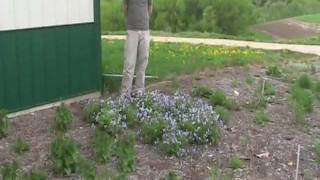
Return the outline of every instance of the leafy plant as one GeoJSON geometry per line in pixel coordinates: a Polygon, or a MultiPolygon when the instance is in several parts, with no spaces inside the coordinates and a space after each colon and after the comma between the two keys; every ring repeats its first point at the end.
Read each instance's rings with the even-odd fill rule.
{"type": "Polygon", "coordinates": [[[278,77],[282,77],[282,73],[279,67],[277,66],[279,65],[271,65],[273,66],[269,66],[267,71],[266,74],[270,76],[278,77]]]}
{"type": "Polygon", "coordinates": [[[320,165],[320,142],[316,144],[315,145],[314,149],[315,157],[317,159],[315,159],[318,164],[320,165]]]}
{"type": "Polygon", "coordinates": [[[300,87],[306,89],[312,89],[313,84],[311,79],[309,75],[305,74],[301,76],[300,76],[297,82],[299,86],[300,87]]]}
{"type": "Polygon", "coordinates": [[[24,176],[26,180],[46,180],[48,175],[46,171],[42,170],[32,170],[32,171],[24,176]]]}
{"type": "Polygon", "coordinates": [[[180,180],[181,178],[175,173],[177,172],[171,171],[170,171],[167,176],[166,180],[180,180]]]}
{"type": "Polygon", "coordinates": [[[30,147],[29,143],[26,141],[20,138],[18,138],[14,146],[13,147],[16,153],[20,155],[28,151],[29,151],[30,147]]]}
{"type": "Polygon", "coordinates": [[[302,122],[304,120],[305,116],[306,113],[310,113],[313,111],[314,105],[314,99],[313,95],[309,90],[298,87],[300,86],[294,85],[292,88],[291,93],[291,97],[290,102],[295,114],[296,118],[296,119],[298,122],[302,122]]]}
{"type": "Polygon", "coordinates": [[[9,113],[5,110],[0,110],[0,139],[1,139],[7,136],[9,132],[10,127],[9,125],[9,121],[7,117],[7,113],[9,113]]]}
{"type": "Polygon", "coordinates": [[[59,132],[65,133],[70,128],[72,124],[74,119],[72,113],[66,108],[64,104],[60,105],[62,106],[57,107],[56,111],[55,124],[55,129],[58,133],[59,132]]]}
{"type": "Polygon", "coordinates": [[[117,143],[116,150],[116,154],[118,158],[119,165],[119,169],[124,173],[129,173],[134,171],[135,170],[136,162],[136,154],[135,147],[136,139],[135,134],[131,132],[128,132],[122,135],[117,143]]]}
{"type": "Polygon", "coordinates": [[[137,121],[137,110],[135,106],[133,105],[131,105],[127,107],[122,110],[121,113],[122,114],[125,116],[126,116],[126,123],[128,126],[128,127],[132,128],[136,125],[137,121]]]}
{"type": "Polygon", "coordinates": [[[93,137],[93,146],[96,156],[97,160],[98,160],[105,163],[111,156],[114,144],[114,138],[111,136],[106,132],[99,129],[96,129],[96,130],[93,137]]]}
{"type": "Polygon", "coordinates": [[[242,167],[242,161],[238,155],[237,155],[233,157],[232,157],[230,161],[230,167],[233,169],[238,169],[242,167]]]}
{"type": "Polygon", "coordinates": [[[261,110],[257,112],[256,115],[255,122],[259,125],[264,126],[269,122],[271,121],[269,115],[263,110],[261,110]]]}
{"type": "Polygon", "coordinates": [[[214,92],[210,97],[210,99],[211,103],[217,106],[222,106],[230,110],[239,110],[239,106],[237,102],[236,101],[232,99],[228,99],[224,92],[220,90],[218,90],[214,92]]]}
{"type": "Polygon", "coordinates": [[[213,91],[209,88],[204,86],[201,86],[193,88],[192,92],[192,96],[197,97],[208,98],[206,99],[210,98],[210,97],[213,93],[213,91]]]}
{"type": "Polygon", "coordinates": [[[274,86],[268,81],[265,81],[264,87],[262,87],[263,85],[262,84],[261,88],[260,90],[263,91],[263,95],[268,97],[271,96],[275,95],[276,93],[274,86]],[[263,88],[264,88],[263,90],[261,89],[263,88]]]}
{"type": "Polygon", "coordinates": [[[11,163],[6,163],[3,165],[2,166],[0,170],[1,174],[2,180],[14,180],[18,179],[19,175],[19,168],[20,170],[19,164],[15,161],[11,163]]]}
{"type": "Polygon", "coordinates": [[[93,102],[86,106],[84,111],[85,113],[84,118],[87,122],[94,123],[95,123],[95,119],[94,119],[100,110],[101,108],[100,104],[96,102],[93,102]]]}
{"type": "Polygon", "coordinates": [[[78,172],[81,176],[83,179],[88,180],[96,180],[96,175],[97,177],[96,170],[95,163],[94,163],[83,158],[81,158],[79,164],[79,168],[78,172]]]}
{"type": "Polygon", "coordinates": [[[109,134],[114,136],[115,135],[121,131],[120,127],[115,125],[114,124],[119,121],[116,121],[117,119],[116,111],[112,110],[112,109],[109,105],[105,105],[101,110],[101,111],[97,117],[97,127],[101,130],[103,130],[109,133],[109,134]]]}
{"type": "Polygon", "coordinates": [[[142,125],[141,132],[142,137],[145,143],[149,144],[153,144],[158,142],[162,140],[162,135],[163,137],[164,130],[167,126],[166,122],[164,120],[160,120],[158,121],[154,121],[146,122],[142,125]]]}
{"type": "Polygon", "coordinates": [[[53,142],[51,146],[50,158],[52,161],[54,166],[54,170],[56,174],[63,175],[69,175],[73,173],[76,173],[79,168],[80,156],[80,151],[78,146],[79,145],[75,143],[75,141],[67,137],[63,136],[58,136],[53,142]]]}

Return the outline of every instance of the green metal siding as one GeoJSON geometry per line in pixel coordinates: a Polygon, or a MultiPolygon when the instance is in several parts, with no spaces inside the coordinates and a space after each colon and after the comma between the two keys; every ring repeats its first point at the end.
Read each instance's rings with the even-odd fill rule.
{"type": "Polygon", "coordinates": [[[9,31],[0,32],[0,109],[3,108],[15,111],[32,107],[43,104],[92,92],[100,91],[101,75],[101,61],[100,16],[100,9],[99,0],[95,0],[95,23],[80,24],[64,26],[23,30],[9,31]]]}

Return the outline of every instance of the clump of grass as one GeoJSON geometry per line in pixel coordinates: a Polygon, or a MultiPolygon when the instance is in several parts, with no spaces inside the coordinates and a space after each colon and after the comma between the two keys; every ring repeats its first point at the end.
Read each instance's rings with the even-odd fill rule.
{"type": "Polygon", "coordinates": [[[219,115],[225,125],[229,125],[231,117],[231,114],[229,110],[222,106],[217,106],[215,109],[215,110],[219,115]]]}
{"type": "Polygon", "coordinates": [[[18,179],[19,175],[19,171],[20,169],[19,164],[15,161],[11,163],[6,163],[0,168],[1,176],[3,180],[14,180],[18,179]]]}
{"type": "Polygon", "coordinates": [[[104,163],[111,157],[113,148],[114,146],[114,138],[111,136],[106,132],[99,129],[96,129],[96,130],[93,136],[93,146],[96,156],[97,160],[104,163]]]}
{"type": "Polygon", "coordinates": [[[230,167],[233,169],[238,169],[242,168],[243,161],[242,163],[242,161],[238,155],[235,155],[237,156],[232,157],[230,161],[230,167]]]}
{"type": "Polygon", "coordinates": [[[0,139],[1,139],[7,136],[9,132],[10,128],[9,121],[7,117],[8,112],[5,110],[0,110],[0,139]]]}
{"type": "Polygon", "coordinates": [[[211,103],[215,105],[216,106],[222,106],[230,110],[239,110],[239,108],[240,108],[238,104],[235,100],[231,99],[228,99],[226,95],[223,91],[219,90],[215,91],[210,97],[210,99],[211,103]]]}
{"type": "Polygon", "coordinates": [[[63,136],[58,136],[53,142],[51,146],[50,158],[52,161],[54,166],[54,170],[56,174],[63,175],[69,175],[75,173],[76,173],[79,168],[80,156],[80,152],[78,144],[73,140],[70,138],[63,136]]]}
{"type": "Polygon", "coordinates": [[[71,126],[74,120],[73,116],[69,109],[66,108],[64,104],[60,105],[62,106],[57,107],[56,111],[55,124],[55,129],[58,133],[59,132],[65,133],[71,126]]]}
{"type": "Polygon", "coordinates": [[[314,151],[315,155],[315,159],[318,164],[320,165],[320,142],[316,144],[315,143],[314,151]]]}
{"type": "Polygon", "coordinates": [[[277,93],[276,92],[274,86],[269,81],[265,81],[264,86],[262,85],[260,89],[262,91],[263,91],[263,95],[268,97],[273,96],[277,93]],[[265,89],[262,90],[262,88],[263,88],[265,89]]]}
{"type": "Polygon", "coordinates": [[[201,86],[193,88],[192,92],[192,96],[196,97],[209,98],[210,98],[210,97],[213,93],[213,91],[209,88],[204,86],[201,86]]]}
{"type": "Polygon", "coordinates": [[[279,67],[277,66],[279,65],[271,65],[273,66],[269,66],[267,71],[266,74],[270,76],[277,77],[282,77],[282,73],[279,67]]]}
{"type": "Polygon", "coordinates": [[[313,84],[312,81],[312,80],[309,75],[305,74],[301,76],[300,76],[297,82],[299,86],[300,87],[306,89],[312,89],[313,84]]]}
{"type": "Polygon", "coordinates": [[[131,132],[127,132],[120,137],[116,147],[116,154],[118,158],[119,162],[119,168],[121,172],[125,173],[129,173],[134,171],[136,167],[136,153],[135,149],[136,139],[135,134],[131,132]]]}
{"type": "Polygon", "coordinates": [[[13,148],[17,154],[21,155],[22,154],[28,151],[29,151],[30,147],[30,144],[26,141],[24,139],[18,138],[14,146],[13,147],[13,148]]]}
{"type": "Polygon", "coordinates": [[[31,172],[24,175],[25,179],[28,180],[46,180],[48,175],[46,171],[42,170],[32,170],[31,172]]]}
{"type": "Polygon", "coordinates": [[[161,141],[163,136],[164,130],[167,126],[166,122],[163,120],[158,120],[160,121],[147,122],[143,123],[141,133],[143,139],[145,143],[149,144],[153,144],[161,141]]]}
{"type": "Polygon", "coordinates": [[[313,112],[314,104],[314,99],[313,95],[310,90],[304,89],[296,85],[295,84],[292,88],[291,93],[291,97],[290,102],[292,107],[294,111],[297,122],[304,122],[305,116],[308,112],[309,113],[313,112]]]}
{"type": "Polygon", "coordinates": [[[263,110],[261,110],[256,113],[256,117],[255,120],[256,124],[263,126],[264,126],[269,122],[271,121],[269,115],[263,110]]]}
{"type": "Polygon", "coordinates": [[[167,176],[166,180],[180,180],[181,179],[177,174],[176,172],[172,171],[170,171],[167,176]]]}
{"type": "Polygon", "coordinates": [[[320,81],[319,81],[315,83],[314,88],[314,93],[318,96],[320,97],[320,81]]]}
{"type": "Polygon", "coordinates": [[[85,159],[81,158],[79,164],[79,168],[78,172],[81,176],[83,179],[88,180],[96,180],[96,176],[97,176],[96,170],[95,163],[92,162],[85,159]]]}

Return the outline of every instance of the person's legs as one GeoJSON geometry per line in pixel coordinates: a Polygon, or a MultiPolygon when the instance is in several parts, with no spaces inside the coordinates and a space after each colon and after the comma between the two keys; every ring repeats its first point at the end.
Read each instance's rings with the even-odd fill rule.
{"type": "Polygon", "coordinates": [[[127,40],[126,39],[124,58],[123,79],[122,78],[121,94],[123,94],[130,95],[132,87],[132,83],[134,74],[135,66],[137,58],[137,52],[139,41],[139,35],[137,31],[128,31],[127,40]]]}
{"type": "Polygon", "coordinates": [[[137,92],[144,92],[145,86],[145,73],[148,63],[149,55],[150,37],[150,32],[148,31],[141,31],[139,39],[138,51],[138,55],[136,67],[136,71],[135,90],[137,92]]]}

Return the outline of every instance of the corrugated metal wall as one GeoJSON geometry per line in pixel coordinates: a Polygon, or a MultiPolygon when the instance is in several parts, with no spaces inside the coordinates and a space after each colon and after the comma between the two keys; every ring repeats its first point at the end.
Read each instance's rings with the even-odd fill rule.
{"type": "Polygon", "coordinates": [[[94,5],[95,11],[94,18],[95,22],[91,23],[44,28],[8,31],[0,31],[0,109],[3,108],[15,111],[28,108],[47,103],[87,93],[99,91],[101,82],[101,59],[100,54],[101,50],[100,27],[100,7],[99,0],[95,0],[94,5]]]}

